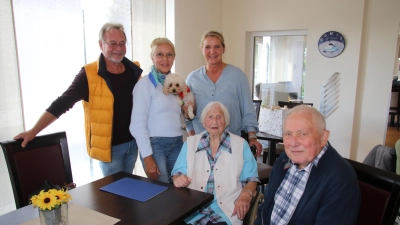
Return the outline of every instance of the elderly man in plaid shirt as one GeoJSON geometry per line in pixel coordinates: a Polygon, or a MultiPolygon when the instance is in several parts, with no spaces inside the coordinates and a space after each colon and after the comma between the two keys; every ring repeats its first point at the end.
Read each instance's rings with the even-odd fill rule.
{"type": "Polygon", "coordinates": [[[326,128],[325,118],[313,107],[301,105],[291,109],[284,122],[284,140],[285,151],[274,164],[269,183],[266,189],[264,202],[259,208],[255,225],[264,225],[299,224],[303,225],[322,224],[333,224],[337,225],[356,224],[361,196],[356,175],[353,169],[328,142],[330,132],[326,128]]]}

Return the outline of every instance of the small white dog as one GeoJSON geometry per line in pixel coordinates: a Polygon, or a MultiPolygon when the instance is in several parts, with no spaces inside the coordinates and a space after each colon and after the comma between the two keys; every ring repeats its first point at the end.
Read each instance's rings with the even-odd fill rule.
{"type": "Polygon", "coordinates": [[[163,93],[166,95],[171,94],[175,95],[178,105],[181,106],[187,104],[188,108],[188,115],[181,113],[181,124],[184,129],[186,126],[185,122],[185,118],[188,118],[193,119],[194,117],[194,111],[193,107],[189,104],[186,103],[189,102],[193,102],[194,104],[194,97],[193,93],[191,93],[184,80],[180,75],[174,73],[170,73],[170,74],[166,76],[163,87],[163,93]]]}

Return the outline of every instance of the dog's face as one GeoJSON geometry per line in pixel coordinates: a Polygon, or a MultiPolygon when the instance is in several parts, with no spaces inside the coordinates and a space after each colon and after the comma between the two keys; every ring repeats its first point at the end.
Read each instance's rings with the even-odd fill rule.
{"type": "Polygon", "coordinates": [[[171,73],[172,74],[167,75],[164,82],[164,94],[170,93],[171,94],[177,94],[184,91],[186,89],[186,85],[184,80],[180,75],[171,73]]]}

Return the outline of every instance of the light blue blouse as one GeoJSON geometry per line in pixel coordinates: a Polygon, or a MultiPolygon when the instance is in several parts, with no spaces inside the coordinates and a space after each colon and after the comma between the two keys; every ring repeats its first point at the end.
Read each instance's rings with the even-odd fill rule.
{"type": "Polygon", "coordinates": [[[219,101],[227,107],[230,115],[230,124],[228,128],[230,132],[240,136],[243,129],[246,132],[258,132],[258,124],[254,107],[252,101],[250,86],[247,78],[243,72],[238,68],[232,65],[228,64],[223,70],[221,75],[215,84],[211,81],[206,73],[205,66],[191,72],[188,76],[186,82],[196,98],[196,115],[194,119],[186,122],[187,127],[187,131],[194,130],[196,134],[201,133],[204,129],[201,123],[200,118],[201,113],[207,104],[212,101],[219,101]]]}

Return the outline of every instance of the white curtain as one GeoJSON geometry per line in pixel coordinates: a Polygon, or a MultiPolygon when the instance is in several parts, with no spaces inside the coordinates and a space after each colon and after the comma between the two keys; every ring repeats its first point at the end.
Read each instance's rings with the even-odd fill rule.
{"type": "MultiPolygon", "coordinates": [[[[22,108],[18,72],[18,65],[15,39],[11,0],[0,0],[0,26],[2,31],[0,33],[0,82],[1,86],[0,91],[0,140],[10,140],[14,135],[23,130],[22,108]]],[[[8,170],[4,158],[3,151],[1,151],[0,156],[0,215],[15,209],[14,199],[8,174],[8,170]]]]}
{"type": "Polygon", "coordinates": [[[271,42],[270,47],[271,51],[270,56],[271,63],[270,63],[268,80],[272,83],[277,83],[281,81],[291,81],[291,87],[283,87],[284,90],[279,90],[281,91],[296,92],[301,93],[302,80],[303,74],[303,66],[304,64],[303,59],[303,55],[304,49],[306,45],[306,36],[275,36],[271,38],[271,42]]]}
{"type": "MultiPolygon", "coordinates": [[[[85,49],[83,35],[83,24],[81,0],[40,0],[36,1],[26,0],[13,0],[14,13],[18,51],[18,55],[25,124],[25,130],[33,127],[38,119],[54,100],[66,90],[78,72],[85,62],[85,49]]],[[[89,161],[85,154],[85,148],[82,104],[78,102],[74,107],[49,126],[39,133],[39,135],[61,131],[66,131],[69,146],[70,158],[76,158],[80,160],[71,160],[73,176],[76,183],[81,183],[80,177],[75,169],[80,168],[80,164],[89,161]]],[[[88,169],[80,173],[85,173],[88,169]]]]}
{"type": "Polygon", "coordinates": [[[12,139],[13,135],[23,129],[22,111],[20,89],[18,75],[18,67],[15,38],[14,33],[13,18],[10,0],[0,0],[0,26],[2,30],[0,33],[0,47],[1,51],[0,58],[0,83],[2,84],[0,90],[0,114],[1,112],[0,121],[1,126],[0,133],[0,140],[12,139]]]}
{"type": "Polygon", "coordinates": [[[145,73],[147,72],[152,64],[150,56],[150,45],[153,39],[159,37],[165,37],[166,35],[165,23],[166,11],[166,4],[164,0],[145,0],[147,1],[139,0],[131,0],[132,4],[132,42],[133,60],[140,62],[141,66],[145,73]]]}
{"type": "MultiPolygon", "coordinates": [[[[124,27],[127,38],[128,45],[129,47],[131,44],[131,9],[130,11],[131,4],[130,0],[82,0],[82,4],[84,17],[84,28],[85,32],[84,34],[86,42],[85,44],[86,50],[86,54],[87,64],[97,59],[99,55],[100,51],[98,43],[99,37],[99,31],[103,24],[107,22],[114,22],[121,23],[124,27]]],[[[132,59],[132,50],[128,47],[127,49],[126,56],[127,58],[132,59]]]]}

